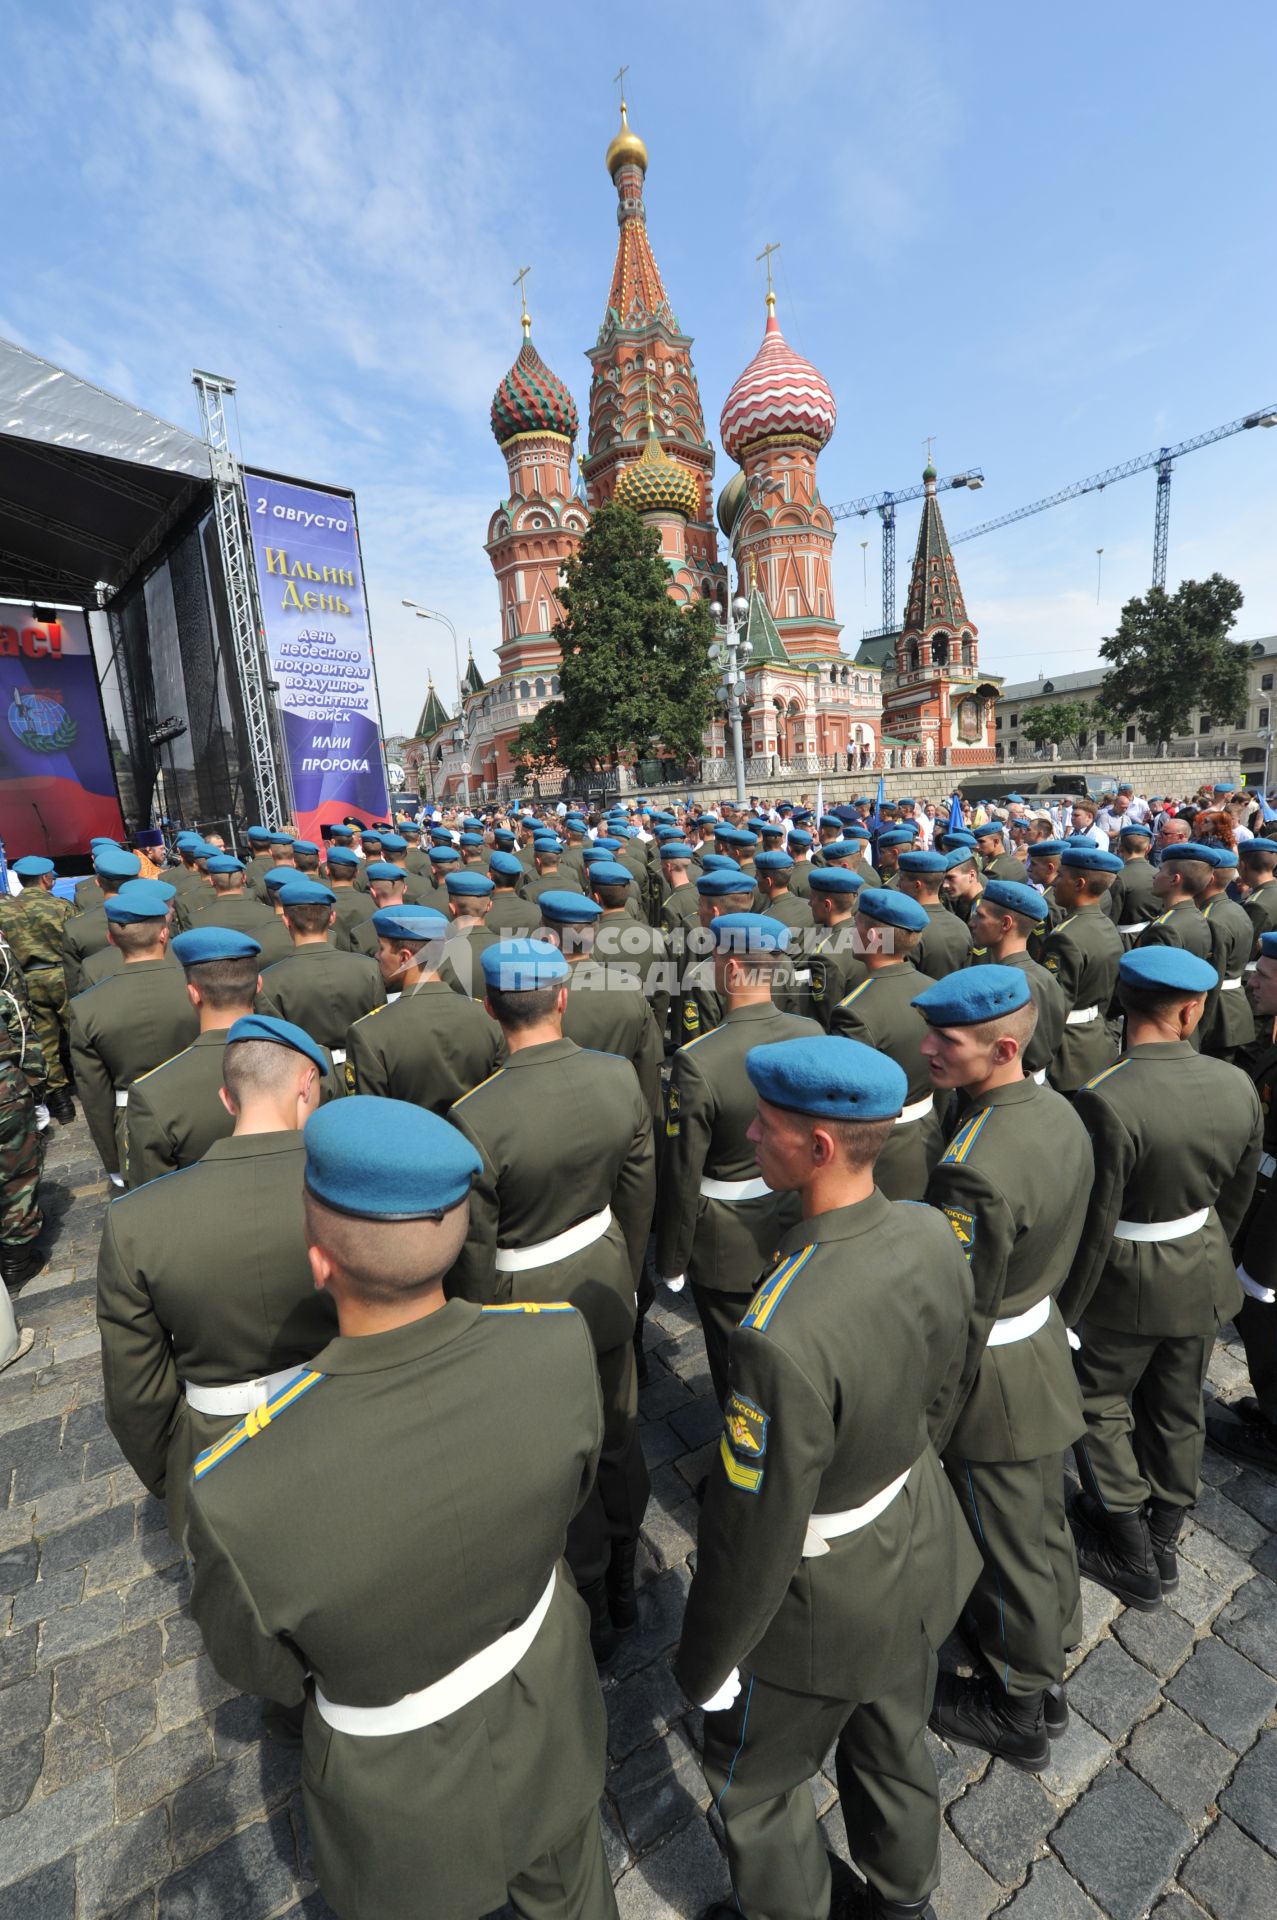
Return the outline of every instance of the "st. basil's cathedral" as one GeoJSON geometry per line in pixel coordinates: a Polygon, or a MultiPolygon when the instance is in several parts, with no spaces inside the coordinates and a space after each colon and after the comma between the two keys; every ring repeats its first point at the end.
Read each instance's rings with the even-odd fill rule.
{"type": "MultiPolygon", "coordinates": [[[[492,401],[491,427],[507,467],[507,491],[489,522],[486,548],[496,577],[500,614],[497,676],[485,684],[471,656],[463,680],[463,726],[446,717],[432,686],[417,730],[422,752],[431,756],[434,792],[441,801],[469,787],[472,799],[506,796],[518,780],[511,752],[519,727],[558,694],[559,571],[578,547],[594,509],[615,497],[657,531],[676,603],[719,596],[726,570],[718,555],[713,488],[715,453],[707,434],[691,347],[670,302],[648,236],[644,189],[649,154],[621,103],[621,125],[605,156],[617,194],[618,242],[606,309],[592,348],[587,448],[572,470],[580,420],[573,395],[535,348],[525,303],[522,346],[492,401]]],[[[992,760],[992,688],[977,688],[976,628],[968,620],[933,486],[928,487],[903,628],[887,661],[869,645],[854,659],[841,650],[831,568],[835,529],[818,487],[817,460],[836,429],[836,404],[827,380],[783,338],[769,272],[766,322],[760,348],[727,395],[720,419],[721,444],[738,468],[718,496],[716,514],[747,609],[746,777],[992,760]]],[[[731,780],[728,724],[720,715],[706,736],[700,783],[731,780]]]]}

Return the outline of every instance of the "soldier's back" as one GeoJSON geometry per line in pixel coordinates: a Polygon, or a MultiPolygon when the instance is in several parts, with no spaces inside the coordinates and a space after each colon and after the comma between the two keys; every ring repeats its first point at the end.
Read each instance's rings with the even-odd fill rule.
{"type": "Polygon", "coordinates": [[[130,1188],[135,1188],[172,1171],[195,1164],[214,1142],[231,1134],[234,1122],[221,1100],[226,1030],[215,1030],[199,1035],[190,1045],[145,1073],[139,1074],[130,1088],[125,1121],[125,1148],[121,1169],[130,1188]]]}
{"type": "Polygon", "coordinates": [[[353,1023],[385,1002],[385,986],[375,960],[361,953],[341,952],[326,942],[322,945],[305,945],[263,970],[259,1005],[263,1012],[294,1022],[329,1051],[344,1049],[346,1034],[353,1023]]]}
{"type": "Polygon", "coordinates": [[[365,1015],[351,1026],[344,1041],[346,1086],[350,1092],[404,1099],[445,1117],[454,1103],[493,1073],[505,1052],[500,1030],[475,999],[459,995],[442,980],[432,980],[404,991],[396,1000],[365,1015]]]}

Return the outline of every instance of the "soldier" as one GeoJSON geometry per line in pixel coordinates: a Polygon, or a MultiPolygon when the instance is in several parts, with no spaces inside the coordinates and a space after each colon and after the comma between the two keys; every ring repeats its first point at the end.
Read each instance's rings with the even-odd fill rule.
{"type": "MultiPolygon", "coordinates": [[[[679,991],[674,1007],[672,1037],[678,1046],[719,1024],[722,1017],[722,1004],[714,988],[709,940],[689,935],[682,967],[679,991]]],[[[705,868],[697,884],[699,933],[705,935],[717,914],[753,911],[756,887],[729,856],[706,855],[705,868]]]]}
{"type": "Polygon", "coordinates": [[[863,884],[859,875],[836,865],[811,870],[809,900],[816,930],[807,960],[806,1010],[828,1031],[837,1005],[867,976],[856,950],[855,922],[856,898],[863,884]]]}
{"type": "Polygon", "coordinates": [[[759,1176],[747,1133],[757,1105],[744,1063],[751,1046],[821,1033],[817,1022],[781,1012],[772,1000],[772,975],[788,949],[790,930],[777,921],[753,914],[720,915],[712,924],[714,984],[725,1008],[723,1023],[677,1050],[667,1093],[658,1191],[656,1267],[670,1285],[688,1278],[702,1326],[713,1388],[720,1407],[726,1402],[727,1344],[748,1308],[757,1282],[782,1236],[799,1216],[792,1195],[773,1193],[759,1176]]]}
{"type": "Polygon", "coordinates": [[[185,972],[187,994],[198,1020],[198,1035],[191,1045],[133,1080],[124,1115],[122,1166],[126,1186],[133,1188],[200,1159],[211,1145],[231,1132],[232,1121],[222,1100],[223,1052],[229,1028],[252,1011],[261,986],[259,944],[249,936],[221,927],[199,927],[173,937],[170,948],[185,972]]]}
{"type": "Polygon", "coordinates": [[[91,911],[101,906],[105,897],[96,874],[96,864],[99,854],[106,849],[122,850],[118,841],[108,836],[95,836],[90,839],[88,848],[90,859],[95,863],[95,871],[75,883],[74,894],[74,913],[78,915],[91,911]]]}
{"type": "Polygon", "coordinates": [[[920,1201],[944,1140],[929,1069],[920,1047],[928,1026],[913,1004],[915,996],[933,982],[910,963],[928,919],[921,905],[898,890],[863,888],[858,895],[855,931],[865,977],[837,1004],[830,1023],[831,1035],[851,1038],[877,1048],[903,1069],[907,1079],[907,1100],[877,1157],[876,1180],[888,1199],[920,1201]]]}
{"type": "Polygon", "coordinates": [[[525,874],[521,882],[522,895],[527,901],[535,903],[543,892],[569,888],[579,884],[583,870],[582,863],[573,861],[571,881],[564,878],[562,863],[566,851],[554,833],[538,833],[533,840],[533,871],[525,874]]]}
{"type": "Polygon", "coordinates": [[[189,844],[183,851],[183,857],[192,863],[189,874],[179,886],[175,901],[171,925],[173,933],[186,930],[211,899],[213,892],[212,877],[209,864],[211,860],[220,856],[223,850],[200,838],[193,845],[189,844]]]}
{"type": "Polygon", "coordinates": [[[269,966],[261,976],[259,1010],[300,1026],[332,1054],[335,1066],[344,1066],[344,1044],[349,1027],[366,1013],[385,1004],[385,986],[376,959],[362,953],[337,951],[332,939],[336,923],[335,896],[331,889],[316,881],[298,876],[281,887],[279,898],[293,944],[292,955],[269,966]]]}
{"type": "MultiPolygon", "coordinates": [[[[327,1061],[322,1049],[295,1025],[251,1013],[233,1022],[218,1056],[220,1106],[232,1125],[176,1177],[119,1198],[107,1210],[98,1262],[98,1310],[108,1424],[134,1470],[153,1495],[166,1500],[171,1537],[183,1540],[187,1478],[195,1456],[276,1393],[293,1369],[308,1362],[337,1330],[330,1299],[315,1291],[306,1255],[302,1205],[302,1125],[316,1106],[327,1061]]],[[[201,931],[178,939],[209,938],[201,931]]]]}
{"type": "MultiPolygon", "coordinates": [[[[874,1186],[874,1160],[908,1091],[904,1074],[888,1059],[848,1040],[817,1037],[755,1048],[746,1063],[760,1103],[751,1131],[761,1174],[775,1190],[797,1190],[804,1218],[783,1237],[778,1264],[731,1340],[725,1428],[701,1516],[697,1560],[675,1671],[688,1696],[706,1709],[703,1766],[722,1821],[739,1914],[825,1916],[831,1899],[828,1860],[807,1783],[832,1743],[850,1850],[868,1880],[874,1920],[922,1920],[939,1876],[940,1811],[933,1765],[923,1738],[941,1646],[977,1573],[979,1560],[929,1440],[928,1413],[943,1419],[956,1381],[972,1287],[966,1266],[942,1219],[927,1208],[894,1206],[874,1186]]],[[[738,1920],[737,1906],[716,1905],[705,1920],[738,1920]]]]}
{"type": "Polygon", "coordinates": [[[1040,964],[1057,979],[1068,1004],[1065,1029],[1047,1075],[1056,1091],[1070,1094],[1117,1058],[1118,1041],[1106,1014],[1116,988],[1122,939],[1102,907],[1103,896],[1122,863],[1118,857],[1091,845],[1064,848],[1052,892],[1065,917],[1043,934],[1037,956],[1040,964]]]}
{"type": "Polygon", "coordinates": [[[827,813],[819,816],[817,823],[817,844],[812,856],[812,865],[819,866],[826,864],[828,846],[843,841],[844,831],[844,823],[839,816],[827,813]]]}
{"type": "Polygon", "coordinates": [[[683,958],[687,934],[698,922],[698,899],[696,879],[702,870],[691,845],[685,841],[673,840],[662,843],[661,869],[666,888],[659,915],[659,925],[677,958],[683,958]]]}
{"type": "MultiPolygon", "coordinates": [[[[941,895],[951,914],[962,924],[968,926],[971,914],[982,895],[984,882],[978,857],[974,849],[961,845],[946,845],[943,854],[947,865],[941,883],[941,895]]],[[[951,834],[941,837],[950,842],[957,837],[951,834]]]]}
{"type": "MultiPolygon", "coordinates": [[[[1050,926],[1054,927],[1064,915],[1064,910],[1056,905],[1054,886],[1060,871],[1065,845],[1063,840],[1047,838],[1030,844],[1027,868],[1028,883],[1035,886],[1046,898],[1050,912],[1050,926]]],[[[1043,938],[1048,930],[1044,929],[1043,938]]]]}
{"type": "Polygon", "coordinates": [[[246,837],[251,851],[246,872],[246,887],[251,894],[264,902],[266,898],[264,887],[264,875],[275,863],[270,854],[270,832],[264,826],[255,825],[248,827],[246,837]]]}
{"type": "Polygon", "coordinates": [[[1044,897],[1028,884],[992,879],[972,914],[970,933],[976,944],[973,956],[981,955],[1000,966],[1016,968],[1026,976],[1037,1012],[1036,1024],[1024,1043],[1023,1070],[1041,1085],[1060,1043],[1067,1021],[1068,1003],[1056,977],[1028,954],[1028,941],[1035,930],[1044,924],[1050,914],[1044,897]]]}
{"type": "Polygon", "coordinates": [[[281,888],[299,877],[293,865],[267,868],[261,882],[272,919],[270,925],[253,931],[252,937],[257,939],[262,948],[262,966],[269,966],[292,953],[292,943],[279,900],[281,888]]]}
{"type": "Polygon", "coordinates": [[[178,865],[165,868],[180,900],[189,892],[198,897],[206,883],[206,875],[201,871],[196,862],[197,853],[205,844],[201,834],[185,829],[175,837],[174,846],[178,856],[178,865]]]}
{"type": "Polygon", "coordinates": [[[1076,1454],[1085,1492],[1078,1502],[1080,1570],[1138,1610],[1154,1611],[1177,1583],[1176,1541],[1184,1518],[1196,1501],[1204,1436],[1202,1386],[1218,1327],[1243,1303],[1229,1244],[1240,1226],[1252,1190],[1262,1147],[1262,1118],[1255,1088],[1236,1068],[1200,1055],[1190,1041],[1218,976],[1208,963],[1180,948],[1154,944],[1125,954],[1119,966],[1127,1045],[1121,1060],[1087,1084],[1077,1096],[1077,1110],[1092,1138],[1097,1178],[1072,1274],[1060,1297],[1061,1312],[1081,1336],[1075,1364],[1083,1398],[1087,1433],[1076,1454]],[[1185,1115],[1209,1115],[1209,1126],[1185,1125],[1185,1115]]]}
{"type": "Polygon", "coordinates": [[[69,1124],[76,1116],[63,1061],[62,1046],[69,1020],[62,951],[63,932],[72,912],[70,904],[52,892],[56,872],[52,862],[41,856],[27,855],[14,862],[12,868],[22,884],[21,894],[0,904],[0,928],[25,976],[34,1027],[43,1053],[47,1077],[47,1104],[50,1115],[61,1124],[69,1124]]]}
{"type": "Polygon", "coordinates": [[[451,867],[445,881],[451,925],[440,969],[441,976],[454,992],[467,995],[481,1002],[486,992],[480,963],[483,951],[497,942],[498,936],[486,928],[486,916],[494,889],[491,877],[475,868],[451,867]]]}
{"type": "Polygon", "coordinates": [[[1146,824],[1131,822],[1120,827],[1116,850],[1123,863],[1122,871],[1115,875],[1104,905],[1127,946],[1133,944],[1150,922],[1158,916],[1160,905],[1153,884],[1155,871],[1148,858],[1153,832],[1146,824]]]}
{"type": "Polygon", "coordinates": [[[274,928],[274,911],[267,902],[247,893],[244,864],[235,856],[222,853],[210,856],[207,867],[210,886],[206,895],[189,893],[182,903],[187,928],[221,926],[250,936],[261,942],[265,930],[274,928]]]}
{"type": "Polygon", "coordinates": [[[900,878],[899,861],[901,853],[914,849],[916,836],[912,828],[892,828],[880,833],[877,842],[876,855],[880,885],[890,888],[897,887],[900,878]]]}
{"type": "Polygon", "coordinates": [[[450,1294],[469,1299],[537,1302],[566,1299],[580,1307],[594,1340],[603,1401],[604,1435],[596,1489],[569,1533],[568,1559],[590,1611],[592,1643],[600,1662],[612,1657],[616,1634],[635,1624],[634,1563],[649,1484],[637,1430],[637,1378],[633,1344],[637,1291],[652,1216],[654,1157],[649,1108],[631,1068],[611,1054],[580,1049],[563,1031],[569,968],[562,953],[546,941],[505,941],[486,949],[482,964],[487,990],[486,1007],[503,1031],[508,1057],[502,1069],[456,1104],[449,1117],[483,1157],[472,1195],[468,1236],[448,1280],[450,1294]]]}
{"type": "Polygon", "coordinates": [[[914,1002],[929,1024],[922,1046],[936,1088],[964,1093],[966,1117],[932,1172],[924,1198],[947,1218],[971,1270],[974,1298],[959,1386],[936,1443],[985,1563],[967,1606],[970,1634],[982,1665],[973,1681],[943,1675],[930,1725],[947,1740],[967,1741],[1032,1772],[1050,1763],[1050,1737],[1068,1723],[1062,1683],[1066,1648],[1081,1639],[1081,1592],[1073,1542],[1065,1515],[1062,1456],[1085,1428],[1065,1327],[1052,1299],[1066,1280],[1083,1225],[1077,1198],[1089,1190],[1094,1172],[1088,1133],[1062,1096],[1026,1077],[1023,1061],[1038,1017],[1028,978],[1021,970],[993,963],[969,969],[925,990],[914,1002]],[[1037,1177],[1044,1163],[1052,1168],[1049,1182],[1037,1177]]]}
{"type": "MultiPolygon", "coordinates": [[[[361,919],[345,927],[344,951],[370,959],[374,956],[376,945],[376,936],[371,924],[371,916],[379,907],[406,905],[409,877],[405,869],[390,862],[378,859],[367,862],[360,877],[365,889],[363,896],[370,911],[361,919]]],[[[419,882],[415,890],[422,895],[431,889],[419,882]]],[[[333,944],[338,945],[338,936],[334,931],[333,944]]],[[[423,899],[419,899],[409,904],[424,904],[423,899]]]]}
{"type": "Polygon", "coordinates": [[[1261,936],[1266,932],[1277,930],[1277,842],[1257,836],[1237,848],[1240,868],[1239,893],[1243,895],[1242,902],[1251,921],[1254,935],[1251,963],[1252,969],[1258,956],[1261,936]]]}
{"type": "Polygon", "coordinates": [[[606,965],[610,974],[620,972],[634,979],[645,994],[659,1040],[664,1041],[672,989],[677,985],[677,965],[672,962],[663,933],[656,927],[634,919],[626,910],[631,887],[629,870],[618,862],[594,861],[589,868],[590,894],[601,910],[601,917],[594,924],[590,943],[593,959],[606,965]]]}
{"type": "Polygon", "coordinates": [[[458,996],[438,972],[449,921],[431,909],[405,906],[377,910],[373,922],[378,938],[376,962],[391,1001],[352,1024],[344,1045],[346,1086],[351,1093],[372,1094],[410,1102],[443,1116],[461,1096],[491,1076],[505,1055],[500,1031],[475,999],[458,996]]]}
{"type": "Polygon", "coordinates": [[[1211,938],[1210,962],[1219,976],[1219,988],[1210,995],[1198,1034],[1202,1052],[1232,1062],[1239,1052],[1252,1046],[1256,1037],[1255,1017],[1245,992],[1246,972],[1250,959],[1253,936],[1250,918],[1228,889],[1238,876],[1239,865],[1236,850],[1212,845],[1209,883],[1200,908],[1211,938]]]}
{"type": "Polygon", "coordinates": [[[62,934],[62,963],[68,1001],[84,986],[83,969],[85,960],[109,947],[106,917],[104,910],[105,900],[129,880],[140,876],[140,863],[136,855],[122,850],[102,847],[94,855],[95,882],[100,904],[81,909],[77,890],[77,912],[64,922],[62,934]]]}
{"type": "Polygon", "coordinates": [[[489,857],[488,873],[493,882],[494,890],[485,919],[486,929],[499,936],[512,935],[529,937],[540,923],[540,916],[535,905],[516,887],[527,878],[524,865],[518,855],[497,847],[489,857]]]}
{"type": "Polygon", "coordinates": [[[327,864],[329,886],[335,897],[336,926],[333,941],[339,951],[352,951],[351,941],[355,932],[376,910],[368,890],[355,885],[360,866],[359,858],[350,847],[334,842],[329,848],[327,864]]]}
{"type": "Polygon", "coordinates": [[[293,842],[293,855],[295,864],[299,873],[312,877],[317,876],[319,871],[319,845],[311,840],[298,839],[293,842]]]}
{"type": "Polygon", "coordinates": [[[46,1261],[37,1244],[44,1219],[38,1204],[38,1188],[44,1162],[39,1113],[45,1089],[43,1061],[38,1041],[26,1032],[30,1013],[24,1013],[14,993],[5,990],[6,1010],[0,1022],[0,1278],[4,1283],[0,1293],[0,1370],[30,1348],[33,1340],[16,1335],[6,1289],[16,1290],[42,1270],[46,1261]]]}
{"type": "Polygon", "coordinates": [[[789,890],[797,898],[807,900],[813,865],[811,856],[812,836],[805,828],[795,826],[790,829],[786,843],[786,848],[794,863],[789,880],[789,890]]]}
{"type": "Polygon", "coordinates": [[[1211,935],[1201,913],[1210,886],[1213,849],[1190,841],[1167,848],[1153,876],[1153,891],[1162,910],[1141,932],[1137,944],[1142,950],[1158,944],[1178,946],[1208,962],[1212,948],[1211,935]]]}
{"type": "Polygon", "coordinates": [[[1005,850],[1005,840],[1001,824],[997,820],[988,822],[975,829],[975,839],[980,879],[986,883],[992,878],[1018,882],[1023,882],[1024,872],[1023,865],[1005,850]]]}
{"type": "Polygon", "coordinates": [[[171,889],[164,883],[140,880],[128,882],[106,905],[111,941],[123,959],[120,971],[78,995],[71,1008],[71,1056],[89,1130],[112,1184],[125,1185],[121,1162],[129,1090],[136,1079],[189,1044],[198,1034],[199,1021],[181,973],[171,964],[167,949],[171,889]]]}
{"type": "Polygon", "coordinates": [[[539,903],[543,921],[541,937],[560,948],[570,968],[562,1032],[580,1047],[616,1054],[632,1064],[655,1128],[660,1123],[663,1046],[652,1008],[635,976],[593,957],[594,932],[603,917],[600,903],[579,894],[551,892],[542,895],[539,903]]]}
{"type": "MultiPolygon", "coordinates": [[[[758,855],[755,861],[758,891],[763,897],[762,912],[768,917],[779,920],[793,930],[811,930],[815,924],[810,904],[789,891],[794,862],[789,854],[780,850],[768,849],[758,855]]],[[[796,949],[807,945],[801,937],[793,943],[796,949]]]]}
{"type": "Polygon", "coordinates": [[[303,1789],[319,1884],[335,1911],[394,1920],[479,1913],[505,1901],[536,1920],[616,1920],[598,1820],[606,1725],[578,1598],[557,1568],[566,1528],[592,1479],[599,1446],[598,1399],[584,1327],[573,1311],[491,1312],[444,1296],[442,1280],[465,1233],[467,1192],[478,1156],[447,1124],[410,1106],[359,1099],[322,1109],[306,1125],[305,1210],[312,1274],[336,1304],[340,1334],[260,1410],[200,1457],[190,1491],[189,1538],[196,1565],[192,1606],[215,1664],[232,1682],[293,1706],[305,1702],[305,1752],[324,1756],[303,1789]],[[487,1465],[492,1406],[503,1407],[514,1454],[487,1465]],[[323,1487],[322,1499],[297,1498],[305,1486],[323,1487]]]}
{"type": "Polygon", "coordinates": [[[919,903],[925,911],[927,922],[915,950],[915,963],[920,971],[934,979],[941,979],[967,965],[971,957],[972,937],[963,919],[948,908],[941,899],[940,889],[950,857],[935,850],[902,850],[898,857],[899,878],[898,891],[919,903]]]}

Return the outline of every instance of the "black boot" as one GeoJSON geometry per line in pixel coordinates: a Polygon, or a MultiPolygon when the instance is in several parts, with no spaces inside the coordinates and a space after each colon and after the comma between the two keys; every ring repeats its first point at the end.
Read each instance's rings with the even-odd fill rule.
{"type": "Polygon", "coordinates": [[[615,1655],[617,1647],[617,1636],[610,1616],[605,1579],[601,1577],[581,1586],[579,1591],[588,1608],[590,1621],[589,1632],[591,1651],[598,1667],[605,1667],[615,1655]]]}
{"type": "MultiPolygon", "coordinates": [[[[1123,1603],[1141,1611],[1154,1612],[1162,1603],[1162,1583],[1154,1555],[1147,1517],[1143,1509],[1125,1512],[1109,1511],[1102,1514],[1098,1525],[1089,1524],[1076,1543],[1079,1571],[1116,1595],[1123,1603]]],[[[1088,1509],[1080,1509],[1084,1520],[1088,1509]]]]}
{"type": "Polygon", "coordinates": [[[0,1247],[0,1273],[8,1289],[15,1291],[41,1271],[47,1263],[45,1256],[35,1241],[16,1247],[0,1247]]]}
{"type": "Polygon", "coordinates": [[[64,1125],[73,1122],[76,1117],[76,1107],[70,1094],[65,1088],[55,1091],[50,1091],[46,1097],[46,1104],[51,1118],[64,1125]]]}
{"type": "Polygon", "coordinates": [[[1277,1474],[1277,1426],[1264,1417],[1256,1400],[1248,1407],[1245,1402],[1238,1402],[1228,1414],[1208,1415],[1206,1419],[1207,1434],[1212,1444],[1246,1464],[1277,1474]],[[1231,1416],[1240,1413],[1240,1420],[1231,1416]]]}
{"type": "Polygon", "coordinates": [[[1188,1509],[1169,1502],[1151,1498],[1146,1508],[1150,1538],[1163,1594],[1174,1592],[1180,1583],[1177,1557],[1177,1541],[1188,1509]]]}
{"type": "Polygon", "coordinates": [[[945,1740],[975,1745],[1026,1771],[1036,1771],[1050,1764],[1050,1742],[1046,1729],[1043,1691],[1020,1697],[1010,1696],[989,1675],[967,1680],[950,1673],[940,1674],[929,1724],[934,1732],[945,1740]]]}
{"type": "Polygon", "coordinates": [[[637,1623],[638,1614],[635,1586],[635,1564],[638,1544],[636,1539],[614,1542],[606,1579],[608,1607],[612,1626],[620,1633],[630,1632],[637,1623]]]}
{"type": "Polygon", "coordinates": [[[875,1890],[871,1890],[871,1903],[869,1911],[869,1920],[935,1920],[935,1912],[929,1898],[905,1903],[888,1901],[875,1890]]]}
{"type": "Polygon", "coordinates": [[[1044,1702],[1044,1721],[1049,1738],[1056,1738],[1063,1734],[1069,1724],[1069,1709],[1065,1689],[1063,1683],[1057,1683],[1046,1690],[1044,1702]]]}

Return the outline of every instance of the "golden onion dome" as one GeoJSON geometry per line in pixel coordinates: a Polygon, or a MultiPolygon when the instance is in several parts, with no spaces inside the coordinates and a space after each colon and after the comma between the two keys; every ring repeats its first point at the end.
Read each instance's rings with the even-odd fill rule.
{"type": "Polygon", "coordinates": [[[627,465],[617,482],[615,496],[617,502],[640,514],[655,512],[676,513],[691,521],[696,518],[700,508],[700,487],[693,473],[666,454],[657,435],[652,417],[649,412],[647,442],[639,459],[627,465]]]}
{"type": "Polygon", "coordinates": [[[746,484],[744,472],[738,471],[728,481],[720,493],[717,505],[717,518],[719,526],[726,537],[730,538],[737,519],[746,497],[746,484]]]}
{"type": "Polygon", "coordinates": [[[607,149],[606,165],[610,175],[614,178],[619,168],[625,164],[633,164],[645,173],[648,162],[648,152],[644,142],[628,125],[626,103],[621,101],[621,126],[607,149]]]}

